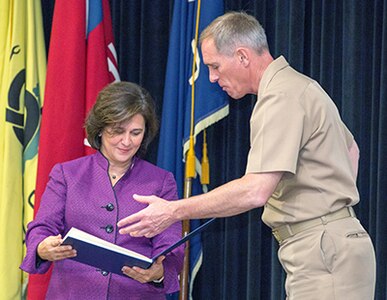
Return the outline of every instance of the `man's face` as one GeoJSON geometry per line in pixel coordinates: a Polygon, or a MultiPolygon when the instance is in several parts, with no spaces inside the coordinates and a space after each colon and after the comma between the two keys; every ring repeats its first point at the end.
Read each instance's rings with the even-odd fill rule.
{"type": "Polygon", "coordinates": [[[248,80],[247,71],[242,66],[236,55],[229,56],[221,54],[218,52],[212,38],[204,39],[201,46],[203,61],[209,68],[209,80],[213,83],[217,82],[222,89],[231,97],[235,99],[239,99],[246,95],[248,90],[247,89],[248,80]]]}

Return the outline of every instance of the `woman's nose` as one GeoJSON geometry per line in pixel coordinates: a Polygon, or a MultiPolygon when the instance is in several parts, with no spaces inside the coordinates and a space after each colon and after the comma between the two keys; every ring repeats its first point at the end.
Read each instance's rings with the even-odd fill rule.
{"type": "Polygon", "coordinates": [[[130,145],[132,142],[131,135],[129,131],[128,133],[126,133],[123,135],[122,142],[124,145],[130,145]]]}

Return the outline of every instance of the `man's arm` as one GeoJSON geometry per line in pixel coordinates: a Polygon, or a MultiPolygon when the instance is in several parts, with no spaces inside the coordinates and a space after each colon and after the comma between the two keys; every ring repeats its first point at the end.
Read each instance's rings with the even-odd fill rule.
{"type": "Polygon", "coordinates": [[[121,234],[130,234],[133,236],[141,236],[152,237],[164,230],[175,222],[187,219],[197,219],[215,217],[226,217],[236,215],[245,212],[254,208],[263,206],[267,201],[274,191],[284,172],[272,172],[270,173],[251,173],[223,185],[207,193],[176,201],[166,201],[155,196],[143,196],[135,195],[134,198],[138,201],[149,205],[148,207],[137,213],[120,220],[118,224],[121,234]]]}
{"type": "Polygon", "coordinates": [[[355,140],[353,140],[353,142],[349,150],[349,154],[352,165],[352,167],[354,174],[355,179],[357,178],[358,170],[358,166],[360,154],[360,151],[357,144],[355,140]]]}

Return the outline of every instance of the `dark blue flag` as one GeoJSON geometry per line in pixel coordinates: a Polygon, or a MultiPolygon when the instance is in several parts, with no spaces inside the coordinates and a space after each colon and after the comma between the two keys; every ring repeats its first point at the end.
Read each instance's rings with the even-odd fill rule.
{"type": "MultiPolygon", "coordinates": [[[[187,1],[175,1],[171,31],[166,76],[158,153],[158,165],[174,173],[178,186],[179,196],[183,197],[184,172],[185,168],[184,161],[185,153],[189,147],[191,116],[191,103],[193,58],[195,51],[195,34],[197,14],[200,16],[198,25],[199,33],[213,20],[224,12],[223,0],[202,0],[198,11],[198,1],[187,1]]],[[[196,48],[197,57],[196,57],[194,90],[195,94],[194,111],[194,124],[195,150],[197,162],[201,160],[201,145],[202,137],[198,135],[202,130],[228,115],[228,97],[217,84],[212,84],[209,79],[208,67],[203,64],[200,49],[196,48]]],[[[202,254],[200,234],[190,241],[190,292],[196,274],[200,267],[202,254]]],[[[207,186],[202,186],[197,175],[193,182],[192,195],[205,192],[207,186]]],[[[191,230],[200,225],[200,220],[191,221],[191,230]]],[[[201,174],[200,163],[196,163],[197,174],[201,174]]]]}

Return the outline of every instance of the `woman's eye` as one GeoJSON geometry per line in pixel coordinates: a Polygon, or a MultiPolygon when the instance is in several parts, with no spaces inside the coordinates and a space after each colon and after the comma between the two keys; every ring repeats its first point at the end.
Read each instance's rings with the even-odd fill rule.
{"type": "Polygon", "coordinates": [[[140,135],[142,132],[143,131],[135,131],[131,133],[135,136],[136,136],[140,135]]]}

